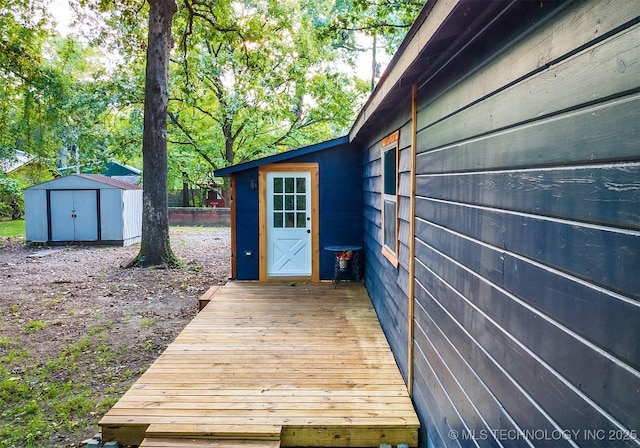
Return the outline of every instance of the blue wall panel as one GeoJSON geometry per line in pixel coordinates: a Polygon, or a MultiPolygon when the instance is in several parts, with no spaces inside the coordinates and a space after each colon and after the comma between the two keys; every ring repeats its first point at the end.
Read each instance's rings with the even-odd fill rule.
{"type": "Polygon", "coordinates": [[[238,280],[257,280],[259,277],[259,199],[258,190],[251,190],[251,183],[258,180],[258,170],[256,168],[236,173],[236,247],[236,276],[238,280]],[[245,255],[246,252],[251,252],[250,256],[245,255]]]}
{"type": "Polygon", "coordinates": [[[362,215],[363,201],[361,180],[362,176],[361,151],[356,145],[344,145],[300,158],[298,162],[319,162],[319,205],[320,227],[319,231],[320,249],[320,279],[332,279],[334,274],[334,253],[322,249],[326,246],[337,245],[363,245],[362,215]]]}
{"type": "MultiPolygon", "coordinates": [[[[442,257],[449,257],[469,271],[515,295],[520,300],[544,314],[553,316],[558,323],[571,328],[573,332],[612,352],[616,356],[634,365],[640,365],[640,347],[636,342],[639,323],[636,303],[625,299],[616,294],[588,284],[577,278],[562,274],[538,263],[534,263],[499,247],[479,242],[475,239],[464,237],[436,224],[418,219],[415,232],[420,240],[429,242],[430,250],[418,246],[421,261],[429,260],[431,266],[441,266],[442,257]],[[606,323],[597,324],[596,316],[608,315],[617,323],[614,330],[606,323]],[[576,316],[593,316],[594,319],[575,319],[576,316]],[[531,293],[535,288],[536,294],[531,293]]],[[[481,294],[465,284],[461,293],[470,297],[481,294]]],[[[448,271],[442,276],[452,276],[451,283],[455,282],[455,276],[448,271]]]]}
{"type": "MultiPolygon", "coordinates": [[[[453,447],[465,446],[606,447],[639,446],[632,433],[640,429],[640,217],[640,51],[640,10],[636,4],[588,0],[565,3],[545,17],[541,2],[536,25],[517,20],[533,3],[516,1],[512,18],[508,12],[436,75],[423,82],[418,64],[428,71],[438,51],[411,67],[418,89],[415,225],[415,290],[413,299],[413,399],[422,423],[420,446],[453,447]],[[607,437],[588,438],[589,429],[607,437]],[[567,430],[573,431],[569,437],[556,437],[567,430]],[[518,431],[529,431],[528,440],[518,431]]],[[[367,286],[388,339],[404,373],[405,331],[401,326],[407,317],[406,257],[401,254],[401,267],[393,268],[380,253],[380,139],[399,128],[408,143],[408,97],[397,96],[398,103],[364,139],[363,170],[365,244],[367,256],[367,286]]],[[[402,197],[400,225],[401,253],[410,247],[408,200],[402,197]]],[[[406,156],[402,162],[401,196],[409,195],[406,156]]]]}
{"type": "MultiPolygon", "coordinates": [[[[399,257],[401,264],[395,268],[388,259],[383,256],[381,241],[381,197],[380,193],[381,181],[381,152],[380,141],[369,142],[369,146],[362,154],[363,172],[362,186],[364,193],[363,219],[366,264],[365,275],[365,284],[397,363],[405,379],[408,377],[408,302],[407,291],[410,280],[408,276],[408,265],[409,259],[406,241],[401,241],[399,257]]],[[[406,117],[404,121],[398,118],[407,113],[405,108],[391,115],[389,122],[400,125],[400,142],[410,141],[406,117]]],[[[406,212],[404,218],[398,225],[405,237],[408,233],[408,215],[406,212]]],[[[407,209],[408,199],[401,196],[399,201],[403,201],[404,209],[407,209]]],[[[398,129],[388,129],[388,135],[398,129]]]]}
{"type": "MultiPolygon", "coordinates": [[[[334,254],[322,248],[331,245],[362,245],[362,175],[361,152],[357,146],[345,144],[288,159],[282,163],[319,163],[319,213],[320,279],[327,280],[334,277],[334,254]]],[[[236,172],[236,228],[237,278],[241,280],[257,280],[259,276],[259,190],[250,190],[250,179],[258,180],[258,167],[236,172]],[[253,254],[249,257],[244,256],[247,251],[253,254]]]]}
{"type": "MultiPolygon", "coordinates": [[[[520,79],[517,84],[473,101],[472,91],[481,85],[462,82],[436,99],[427,88],[420,102],[416,188],[416,281],[414,325],[414,399],[434,446],[493,446],[490,440],[451,440],[447,431],[467,432],[480,429],[561,430],[572,430],[571,441],[540,437],[530,440],[532,446],[637,447],[632,437],[587,438],[585,430],[600,430],[607,434],[633,434],[640,420],[640,209],[639,78],[635,77],[635,89],[628,90],[633,74],[611,82],[605,88],[614,91],[617,82],[622,86],[619,94],[598,97],[599,85],[572,97],[564,92],[565,81],[543,72],[520,79]],[[539,97],[530,102],[517,100],[538,89],[557,100],[544,116],[529,106],[542,103],[539,97]],[[464,119],[476,111],[472,126],[464,119]],[[523,117],[523,122],[510,122],[511,117],[523,117]],[[553,110],[560,102],[570,107],[553,110]]],[[[590,66],[578,64],[589,51],[581,48],[580,57],[568,58],[549,73],[577,73],[576,79],[608,79],[609,67],[600,60],[590,66]]],[[[629,56],[627,34],[640,32],[640,26],[632,21],[596,45],[598,52],[615,54],[622,41],[629,56]]],[[[560,30],[572,15],[571,7],[550,21],[560,30]]],[[[493,440],[509,446],[525,445],[525,440],[499,439],[493,440]]],[[[639,41],[634,55],[624,63],[640,63],[639,41]]],[[[573,5],[588,10],[596,1],[573,5]]]]}

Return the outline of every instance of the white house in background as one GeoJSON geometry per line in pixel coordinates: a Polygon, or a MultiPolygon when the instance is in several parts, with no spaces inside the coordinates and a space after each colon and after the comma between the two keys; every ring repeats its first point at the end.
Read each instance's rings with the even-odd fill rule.
{"type": "Polygon", "coordinates": [[[26,241],[34,243],[59,244],[82,243],[117,245],[127,246],[140,241],[142,230],[142,187],[101,175],[85,174],[72,174],[27,188],[24,193],[26,229],[26,241]]]}
{"type": "Polygon", "coordinates": [[[20,150],[16,150],[12,157],[8,158],[0,158],[0,172],[8,174],[20,167],[29,162],[35,158],[35,156],[26,153],[20,150]]]}

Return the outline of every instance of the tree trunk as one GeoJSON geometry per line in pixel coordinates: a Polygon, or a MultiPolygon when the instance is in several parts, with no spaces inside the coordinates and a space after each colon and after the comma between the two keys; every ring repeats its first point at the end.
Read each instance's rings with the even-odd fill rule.
{"type": "Polygon", "coordinates": [[[148,0],[150,7],[146,70],[143,141],[143,210],[141,247],[135,263],[140,266],[174,265],[177,261],[170,247],[169,238],[167,184],[168,175],[167,144],[168,69],[170,52],[172,44],[171,23],[177,8],[175,0],[148,0]]]}
{"type": "Polygon", "coordinates": [[[182,207],[189,207],[190,203],[189,190],[188,176],[186,172],[183,172],[182,175],[183,182],[182,187],[182,207]]]}

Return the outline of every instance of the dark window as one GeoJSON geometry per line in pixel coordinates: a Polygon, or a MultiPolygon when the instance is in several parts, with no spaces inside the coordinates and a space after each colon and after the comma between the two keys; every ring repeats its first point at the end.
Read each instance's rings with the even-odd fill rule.
{"type": "Polygon", "coordinates": [[[382,140],[382,152],[381,156],[382,168],[382,238],[383,253],[396,267],[398,263],[397,258],[398,241],[397,230],[397,208],[398,200],[397,196],[398,184],[398,143],[399,131],[396,132],[382,140]]]}
{"type": "Polygon", "coordinates": [[[384,195],[396,195],[396,150],[395,146],[385,150],[383,154],[384,172],[384,195]]]}

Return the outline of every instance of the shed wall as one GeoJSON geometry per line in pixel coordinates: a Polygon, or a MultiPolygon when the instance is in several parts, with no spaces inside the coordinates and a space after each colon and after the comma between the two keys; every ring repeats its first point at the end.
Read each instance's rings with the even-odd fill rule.
{"type": "MultiPolygon", "coordinates": [[[[333,245],[362,245],[362,228],[361,151],[354,145],[341,145],[334,147],[288,159],[283,163],[319,163],[319,221],[320,277],[324,281],[334,277],[334,254],[323,249],[323,247],[333,245]]],[[[257,280],[259,276],[259,190],[250,190],[251,179],[258,180],[258,169],[254,168],[236,172],[236,275],[239,280],[257,280]]]]}
{"type": "MultiPolygon", "coordinates": [[[[637,433],[640,419],[640,276],[640,59],[640,9],[637,2],[579,1],[566,3],[548,17],[531,15],[530,22],[505,19],[426,85],[419,85],[417,127],[413,368],[412,395],[423,425],[421,444],[441,447],[476,446],[637,446],[623,435],[637,433]],[[554,430],[574,430],[568,439],[548,439],[554,430]],[[520,434],[529,430],[531,445],[505,434],[520,434]]],[[[408,156],[400,155],[400,266],[395,269],[381,254],[380,140],[400,128],[401,148],[408,147],[410,135],[410,96],[384,119],[386,124],[367,137],[363,160],[364,226],[368,290],[402,372],[407,373],[408,278],[409,216],[408,156]]]]}
{"type": "MultiPolygon", "coordinates": [[[[635,446],[635,442],[615,437],[616,430],[637,431],[640,418],[640,346],[636,329],[640,328],[640,152],[638,137],[640,118],[640,32],[638,3],[616,2],[614,7],[603,2],[576,2],[464,80],[435,93],[426,89],[419,91],[416,198],[416,288],[414,302],[414,398],[433,446],[460,446],[467,443],[450,435],[453,430],[472,438],[491,430],[540,431],[532,443],[537,446],[635,446]],[[559,429],[577,431],[567,440],[545,440],[545,435],[559,429]],[[602,430],[607,436],[598,440],[588,440],[587,429],[602,430]]],[[[503,444],[515,443],[504,436],[486,433],[503,444]]]]}
{"type": "Polygon", "coordinates": [[[143,190],[124,190],[122,196],[122,202],[123,228],[122,235],[123,245],[130,245],[141,241],[142,226],[143,190]]]}
{"type": "Polygon", "coordinates": [[[334,253],[324,250],[324,246],[341,245],[351,245],[362,246],[362,195],[361,180],[362,176],[361,151],[354,145],[344,145],[301,157],[299,162],[308,162],[317,161],[319,165],[319,211],[320,279],[325,280],[332,279],[334,275],[334,253]]]}
{"type": "Polygon", "coordinates": [[[100,214],[101,239],[105,241],[123,241],[124,218],[123,214],[124,198],[123,191],[119,189],[101,189],[99,192],[100,203],[99,201],[100,214]]]}
{"type": "Polygon", "coordinates": [[[26,240],[39,243],[46,242],[48,238],[47,208],[46,190],[25,190],[24,194],[25,212],[25,226],[26,240]]]}
{"type": "Polygon", "coordinates": [[[235,222],[236,236],[236,276],[238,280],[259,280],[259,190],[250,190],[251,180],[258,182],[258,168],[248,170],[242,171],[235,174],[235,202],[236,218],[235,222]]]}

